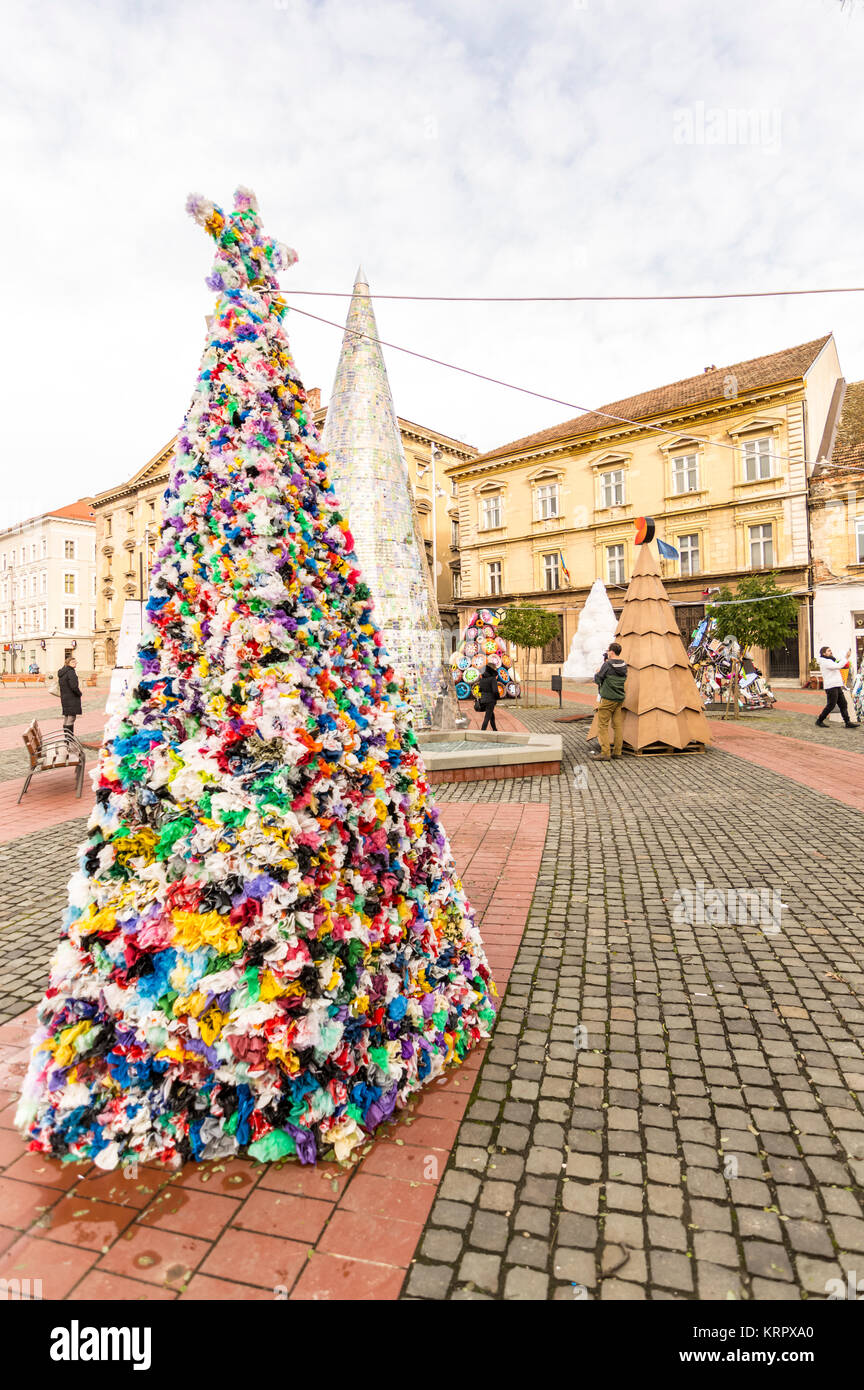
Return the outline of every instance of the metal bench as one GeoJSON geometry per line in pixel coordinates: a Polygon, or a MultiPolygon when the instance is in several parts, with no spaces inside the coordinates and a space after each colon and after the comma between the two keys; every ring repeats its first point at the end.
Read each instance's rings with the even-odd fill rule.
{"type": "Polygon", "coordinates": [[[30,758],[30,770],[18,799],[19,803],[29,786],[33,776],[38,773],[71,768],[76,769],[76,794],[79,799],[82,795],[86,756],[83,746],[74,736],[63,731],[43,735],[35,719],[22,737],[30,758]]]}

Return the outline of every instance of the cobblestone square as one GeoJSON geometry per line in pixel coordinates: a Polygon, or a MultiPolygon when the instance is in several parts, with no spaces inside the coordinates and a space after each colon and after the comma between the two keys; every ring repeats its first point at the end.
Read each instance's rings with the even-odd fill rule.
{"type": "MultiPolygon", "coordinates": [[[[452,1084],[432,1089],[409,1120],[390,1127],[339,1196],[297,1189],[298,1208],[273,1203],[267,1171],[255,1168],[246,1189],[209,1189],[206,1223],[183,1235],[189,1278],[160,1287],[160,1297],[197,1297],[262,1295],[254,1264],[231,1266],[229,1241],[274,1243],[317,1242],[314,1266],[291,1265],[294,1297],[337,1297],[340,1260],[380,1298],[514,1300],[825,1299],[834,1279],[846,1281],[864,1259],[863,960],[858,882],[862,820],[853,798],[864,754],[815,729],[807,711],[788,711],[764,733],[731,729],[736,753],[723,751],[728,725],[705,756],[589,761],[585,723],[556,723],[556,707],[513,711],[531,729],[563,732],[566,759],[560,776],[440,786],[435,790],[458,857],[475,854],[475,903],[502,992],[498,1021],[486,1054],[452,1084]],[[836,797],[771,767],[775,743],[793,749],[803,741],[819,752],[836,797]],[[530,871],[518,827],[532,807],[549,819],[530,871]],[[741,891],[752,906],[778,903],[762,920],[735,920],[741,891]],[[432,1157],[436,1177],[426,1183],[422,1165],[432,1157]]],[[[16,827],[15,803],[24,769],[11,740],[24,716],[0,713],[10,748],[0,772],[0,860],[5,885],[0,930],[5,1185],[8,1234],[20,1254],[30,1220],[46,1221],[26,1204],[58,1181],[47,1161],[26,1156],[10,1125],[27,1032],[20,1021],[40,996],[85,818],[58,796],[40,801],[41,828],[16,827]]],[[[91,1251],[56,1283],[56,1297],[136,1296],[142,1271],[91,1251]]],[[[84,1177],[72,1191],[76,1201],[117,1202],[117,1194],[84,1177]]]]}

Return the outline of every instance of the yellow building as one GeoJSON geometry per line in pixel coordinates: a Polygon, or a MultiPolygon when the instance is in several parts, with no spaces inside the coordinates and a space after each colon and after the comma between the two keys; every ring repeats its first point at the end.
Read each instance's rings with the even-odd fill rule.
{"type": "MultiPolygon", "coordinates": [[[[95,669],[103,672],[114,665],[124,601],[146,595],[147,583],[160,525],[162,497],[167,485],[176,436],[129,480],[97,495],[92,503],[96,521],[96,550],[97,580],[94,655],[95,669]]],[[[454,572],[458,588],[457,533],[451,513],[453,501],[448,470],[454,463],[467,461],[477,454],[473,447],[399,417],[398,421],[430,565],[437,563],[437,596],[445,635],[451,647],[458,636],[458,619],[454,593],[454,572]],[[433,545],[433,514],[436,522],[433,545]]],[[[327,409],[320,406],[320,391],[316,388],[308,393],[316,426],[322,430],[327,409]]]]}
{"type": "Polygon", "coordinates": [[[837,431],[813,472],[810,489],[811,531],[814,577],[814,652],[825,644],[841,656],[851,649],[856,670],[864,664],[864,382],[840,383],[836,405],[837,431]]]}
{"type": "Polygon", "coordinates": [[[656,388],[449,467],[457,486],[461,560],[461,612],[463,624],[471,610],[483,604],[533,603],[559,615],[560,636],[542,652],[546,665],[561,663],[567,654],[588,589],[597,577],[605,582],[614,608],[620,609],[634,560],[634,520],[642,514],[655,517],[658,536],[675,546],[681,558],[661,561],[666,585],[686,639],[703,614],[708,591],[754,570],[774,570],[780,584],[802,598],[798,634],[784,648],[756,655],[775,677],[798,678],[810,660],[810,582],[806,463],[822,450],[841,369],[832,336],[656,388]]]}

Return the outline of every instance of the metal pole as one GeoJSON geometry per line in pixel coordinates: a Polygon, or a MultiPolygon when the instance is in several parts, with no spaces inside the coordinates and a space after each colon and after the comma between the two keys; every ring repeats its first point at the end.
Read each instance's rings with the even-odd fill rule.
{"type": "Polygon", "coordinates": [[[438,454],[437,449],[433,441],[430,448],[431,469],[432,477],[431,481],[432,499],[432,559],[433,587],[437,609],[438,605],[437,545],[437,485],[436,462],[438,454]]]}

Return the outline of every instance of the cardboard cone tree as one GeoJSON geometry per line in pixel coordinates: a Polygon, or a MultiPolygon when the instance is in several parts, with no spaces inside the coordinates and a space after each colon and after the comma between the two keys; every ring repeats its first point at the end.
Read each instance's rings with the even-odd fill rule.
{"type": "MultiPolygon", "coordinates": [[[[710,731],[686,651],[661,577],[657,559],[646,542],[637,546],[637,557],[615,635],[622,648],[621,656],[628,668],[625,690],[623,745],[634,752],[670,752],[709,745],[710,731]]],[[[596,712],[588,736],[597,737],[596,712]]]]}
{"type": "Polygon", "coordinates": [[[217,242],[217,262],[207,284],[219,293],[193,399],[178,439],[132,688],[109,723],[95,778],[97,793],[40,1015],[18,1119],[36,1151],[112,1167],[135,1160],[211,1159],[247,1152],[257,1159],[345,1157],[416,1089],[459,1060],[490,1029],[493,989],[482,945],[426,783],[407,709],[381,650],[381,638],[285,333],[276,273],[297,257],[263,234],[253,194],[239,189],[230,215],[196,195],[187,208],[217,242]]]}

